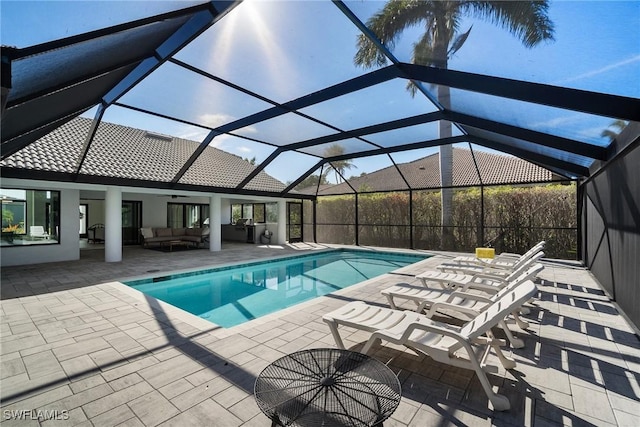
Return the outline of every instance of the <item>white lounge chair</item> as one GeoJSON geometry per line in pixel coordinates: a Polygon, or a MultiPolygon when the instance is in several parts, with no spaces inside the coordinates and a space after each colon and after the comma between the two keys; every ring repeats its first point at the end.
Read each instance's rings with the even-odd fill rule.
{"type": "Polygon", "coordinates": [[[448,262],[445,264],[467,264],[476,265],[484,267],[507,268],[508,269],[512,268],[519,262],[527,259],[533,256],[538,252],[543,251],[546,243],[545,241],[540,241],[525,253],[521,255],[517,254],[504,253],[499,255],[492,259],[488,258],[481,258],[474,256],[459,256],[448,262]]]}
{"type": "Polygon", "coordinates": [[[352,302],[322,317],[328,325],[339,348],[345,348],[338,331],[338,326],[346,326],[366,331],[373,332],[361,352],[368,353],[374,344],[382,340],[402,345],[425,354],[439,362],[473,370],[479,378],[483,388],[495,410],[506,410],[510,408],[509,400],[504,396],[494,393],[484,370],[492,370],[496,368],[485,363],[492,348],[505,369],[513,369],[516,365],[515,361],[506,357],[500,349],[504,342],[494,338],[491,332],[492,327],[499,325],[506,329],[504,318],[532,297],[538,291],[533,281],[528,281],[508,291],[467,324],[460,327],[434,321],[421,314],[411,311],[401,311],[369,305],[361,301],[352,302]]]}
{"type": "MultiPolygon", "coordinates": [[[[454,311],[463,314],[469,318],[475,317],[492,303],[499,299],[507,292],[525,282],[534,279],[545,267],[541,264],[535,264],[501,289],[491,289],[496,292],[492,295],[485,295],[457,290],[453,288],[444,289],[440,288],[427,288],[423,286],[400,283],[381,291],[388,301],[391,308],[398,309],[397,300],[410,301],[416,305],[415,312],[422,313],[426,310],[425,316],[431,319],[435,314],[444,310],[454,311]]],[[[508,328],[505,332],[513,348],[520,348],[524,346],[523,341],[513,336],[508,328]]],[[[529,324],[521,319],[519,315],[519,309],[511,313],[517,324],[523,330],[528,328],[529,324]]]]}
{"type": "Polygon", "coordinates": [[[471,288],[493,293],[498,289],[502,288],[511,281],[516,279],[530,267],[536,264],[540,258],[544,256],[544,252],[539,252],[513,271],[506,271],[498,273],[490,272],[473,272],[469,274],[459,273],[450,273],[442,271],[430,270],[416,275],[416,279],[420,279],[425,287],[434,287],[428,284],[436,284],[443,288],[460,288],[465,291],[471,288]]]}
{"type": "Polygon", "coordinates": [[[42,239],[49,239],[50,235],[45,231],[43,226],[30,226],[30,229],[29,236],[33,238],[42,239]]]}
{"type": "Polygon", "coordinates": [[[525,263],[527,263],[530,259],[543,251],[545,243],[543,240],[524,254],[513,258],[501,257],[493,260],[473,257],[455,257],[452,262],[446,262],[436,267],[441,271],[452,272],[473,273],[478,272],[482,272],[496,274],[507,274],[518,268],[525,263]]]}

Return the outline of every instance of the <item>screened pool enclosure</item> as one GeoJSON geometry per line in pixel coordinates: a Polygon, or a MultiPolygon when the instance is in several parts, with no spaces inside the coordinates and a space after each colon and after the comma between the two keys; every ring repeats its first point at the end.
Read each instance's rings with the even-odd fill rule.
{"type": "Polygon", "coordinates": [[[2,176],[11,179],[78,184],[92,184],[202,193],[284,198],[302,202],[301,224],[305,240],[339,240],[343,243],[467,251],[488,242],[503,250],[517,251],[544,237],[557,257],[582,259],[612,295],[638,302],[640,240],[638,145],[640,114],[640,36],[636,30],[640,9],[636,1],[607,2],[303,1],[245,1],[239,2],[127,2],[115,8],[108,2],[60,2],[35,5],[28,2],[2,2],[2,176]],[[147,159],[136,150],[140,140],[119,140],[121,151],[106,149],[115,125],[146,131],[143,137],[159,154],[147,159]],[[235,166],[224,169],[206,153],[212,147],[230,154],[235,166]],[[498,162],[483,160],[496,155],[498,162]]]}

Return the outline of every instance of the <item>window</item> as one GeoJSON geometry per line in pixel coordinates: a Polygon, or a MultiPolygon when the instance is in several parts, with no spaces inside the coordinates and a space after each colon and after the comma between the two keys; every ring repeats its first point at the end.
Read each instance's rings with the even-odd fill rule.
{"type": "Polygon", "coordinates": [[[266,204],[266,222],[273,223],[277,223],[278,221],[278,204],[276,203],[270,203],[266,204]]]}
{"type": "Polygon", "coordinates": [[[242,218],[242,205],[240,204],[232,204],[231,207],[231,221],[234,225],[236,223],[238,219],[242,218]]]}
{"type": "Polygon", "coordinates": [[[167,220],[167,226],[171,228],[203,228],[208,226],[209,210],[209,204],[192,204],[168,203],[167,220]]]}
{"type": "Polygon", "coordinates": [[[15,189],[0,189],[0,195],[2,211],[2,233],[0,245],[5,246],[17,246],[51,244],[58,244],[60,233],[60,193],[56,191],[15,189]]]}
{"type": "Polygon", "coordinates": [[[253,218],[255,223],[262,223],[266,222],[265,214],[266,208],[265,209],[265,204],[254,204],[253,207],[253,218]]]}
{"type": "MultiPolygon", "coordinates": [[[[267,222],[265,217],[266,213],[266,205],[263,203],[256,203],[252,204],[251,203],[247,204],[231,204],[231,221],[234,225],[238,219],[244,218],[253,220],[253,223],[263,223],[267,222]]],[[[277,221],[277,216],[275,222],[277,221]]]]}

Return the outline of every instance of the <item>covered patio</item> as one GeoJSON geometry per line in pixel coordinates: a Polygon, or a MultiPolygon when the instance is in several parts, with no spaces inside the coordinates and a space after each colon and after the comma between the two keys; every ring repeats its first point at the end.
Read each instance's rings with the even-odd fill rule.
{"type": "MultiPolygon", "coordinates": [[[[387,304],[378,291],[400,281],[415,281],[410,275],[457,255],[443,252],[400,274],[387,274],[344,290],[232,328],[223,329],[153,299],[146,299],[115,281],[162,272],[188,270],[197,267],[325,249],[324,245],[294,245],[284,248],[257,247],[248,252],[243,244],[228,244],[216,255],[206,251],[167,254],[130,247],[122,264],[103,263],[101,250],[84,250],[80,261],[46,264],[23,268],[2,268],[2,411],[53,410],[61,419],[45,421],[41,425],[150,425],[268,426],[270,422],[259,410],[253,396],[253,382],[260,371],[281,356],[302,349],[336,346],[322,315],[352,300],[363,300],[376,304],[387,304]]],[[[532,325],[527,332],[512,329],[525,341],[525,348],[511,351],[518,364],[514,370],[489,376],[496,390],[508,397],[513,408],[506,412],[492,412],[473,372],[437,363],[400,346],[377,346],[374,356],[391,367],[402,383],[402,403],[385,425],[399,426],[452,425],[551,426],[631,426],[640,423],[640,343],[636,334],[587,270],[578,263],[547,261],[538,281],[539,294],[525,318],[532,325]]],[[[346,346],[358,350],[366,340],[368,334],[343,332],[346,346]]],[[[23,415],[23,419],[3,417],[3,426],[39,424],[23,415]]]]}

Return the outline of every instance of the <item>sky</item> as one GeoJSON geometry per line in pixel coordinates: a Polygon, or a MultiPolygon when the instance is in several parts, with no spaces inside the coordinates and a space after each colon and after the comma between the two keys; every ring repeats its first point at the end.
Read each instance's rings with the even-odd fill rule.
{"type": "MultiPolygon", "coordinates": [[[[353,65],[358,30],[331,1],[275,1],[245,1],[178,54],[176,58],[277,102],[284,102],[371,71],[353,65]]],[[[549,15],[555,27],[555,39],[527,50],[513,35],[489,22],[465,18],[460,27],[463,32],[473,26],[466,44],[448,61],[451,69],[640,98],[640,1],[551,1],[549,15]]],[[[197,3],[192,1],[39,1],[2,1],[0,5],[0,39],[3,45],[24,47],[129,21],[197,3]]],[[[268,108],[270,104],[198,76],[173,64],[165,64],[118,101],[206,126],[217,126],[268,108]]],[[[459,111],[598,145],[605,143],[599,133],[611,123],[611,118],[547,108],[460,90],[452,92],[452,107],[459,111]]],[[[302,110],[342,131],[436,110],[424,96],[411,97],[405,90],[405,80],[398,79],[302,110]]],[[[288,114],[235,132],[251,140],[225,135],[214,139],[212,145],[248,159],[264,160],[276,147],[252,140],[279,145],[332,134],[335,130],[292,114],[288,114]]],[[[117,107],[109,107],[103,120],[200,141],[206,134],[206,130],[117,107]]],[[[322,152],[317,149],[304,154],[285,154],[266,168],[268,173],[284,182],[291,181],[317,163],[322,152]]],[[[368,141],[386,146],[431,139],[437,137],[437,126],[423,125],[366,137],[368,141]]],[[[420,34],[420,28],[411,28],[399,39],[393,52],[400,61],[410,62],[412,44],[420,34]]],[[[387,155],[372,159],[355,159],[349,174],[357,175],[391,165],[387,155]]],[[[384,2],[355,0],[344,2],[364,22],[383,6],[384,2]]],[[[436,152],[433,148],[391,155],[396,163],[403,163],[436,152]]],[[[344,142],[345,151],[351,152],[368,148],[366,143],[352,140],[344,142]]]]}

